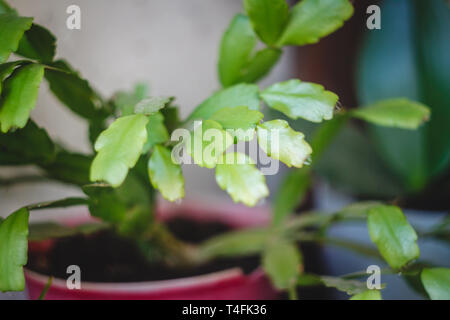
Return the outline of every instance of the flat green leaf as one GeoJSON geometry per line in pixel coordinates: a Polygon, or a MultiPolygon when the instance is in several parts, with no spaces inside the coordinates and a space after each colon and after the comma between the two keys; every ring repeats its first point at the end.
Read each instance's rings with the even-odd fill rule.
{"type": "Polygon", "coordinates": [[[238,82],[242,71],[249,61],[257,41],[256,35],[254,33],[249,20],[247,16],[238,13],[232,21],[222,38],[220,49],[218,67],[220,80],[223,86],[227,87],[238,82]]]}
{"type": "Polygon", "coordinates": [[[73,153],[65,151],[59,151],[56,156],[51,163],[43,165],[42,168],[45,169],[47,175],[52,178],[64,182],[81,186],[90,183],[89,176],[90,168],[93,158],[92,156],[88,156],[83,154],[73,153]]]}
{"type": "Polygon", "coordinates": [[[28,243],[27,239],[28,233],[28,222],[29,214],[27,210],[23,208],[8,216],[5,220],[0,222],[0,291],[20,291],[24,290],[25,282],[23,271],[23,267],[27,262],[27,255],[28,243]]]}
{"type": "Polygon", "coordinates": [[[91,120],[95,118],[104,118],[108,115],[101,109],[102,103],[101,99],[97,93],[93,90],[87,81],[82,78],[79,74],[74,71],[68,63],[62,60],[59,60],[51,64],[51,67],[57,68],[59,70],[51,69],[45,69],[45,77],[49,84],[50,89],[57,98],[73,112],[82,117],[91,120]]]}
{"type": "Polygon", "coordinates": [[[19,61],[14,61],[1,64],[0,65],[0,93],[2,92],[3,84],[4,79],[10,75],[14,70],[16,67],[30,63],[30,62],[23,60],[17,60],[19,61]]]}
{"type": "Polygon", "coordinates": [[[111,126],[100,135],[95,144],[95,150],[98,152],[91,166],[90,177],[91,181],[105,181],[116,187],[122,184],[126,177],[129,169],[135,165],[141,153],[143,146],[147,139],[146,127],[148,119],[145,115],[140,114],[136,115],[132,115],[119,118],[112,123],[111,126]]]}
{"type": "Polygon", "coordinates": [[[289,9],[286,0],[245,0],[244,3],[245,9],[250,19],[254,29],[262,41],[269,45],[272,45],[276,43],[284,28],[289,16],[289,9]]]}
{"type": "Polygon", "coordinates": [[[144,83],[137,83],[134,88],[133,92],[120,91],[115,93],[112,100],[114,104],[120,111],[122,116],[130,115],[134,113],[134,109],[136,104],[148,96],[149,91],[148,86],[144,83]]]}
{"type": "Polygon", "coordinates": [[[269,87],[262,91],[261,96],[268,106],[283,113],[293,119],[302,118],[314,122],[322,122],[322,120],[330,120],[333,116],[333,110],[338,100],[338,96],[331,92],[326,90],[320,85],[301,81],[297,79],[293,79],[288,81],[277,83],[269,87]]]}
{"type": "Polygon", "coordinates": [[[42,202],[34,204],[29,205],[25,207],[28,211],[37,210],[49,209],[58,208],[65,208],[74,206],[87,205],[89,201],[85,198],[64,198],[66,199],[61,199],[59,200],[42,202]]]}
{"type": "Polygon", "coordinates": [[[223,159],[221,164],[217,164],[216,171],[216,180],[218,184],[222,189],[227,191],[235,202],[242,202],[248,206],[252,206],[256,205],[258,201],[267,196],[268,196],[269,192],[265,182],[265,177],[256,167],[251,159],[247,155],[240,153],[229,153],[224,155],[223,159]]]}
{"type": "Polygon", "coordinates": [[[258,228],[256,229],[252,229],[235,231],[220,235],[208,240],[200,245],[199,250],[199,254],[202,259],[210,259],[222,257],[229,257],[253,255],[258,254],[263,251],[264,248],[270,235],[269,230],[262,228],[258,228]]]}
{"type": "Polygon", "coordinates": [[[330,287],[346,293],[349,295],[354,295],[362,293],[367,291],[367,283],[362,281],[346,279],[341,278],[337,277],[321,276],[320,279],[323,284],[327,287],[330,287]]]}
{"type": "Polygon", "coordinates": [[[126,205],[117,195],[116,189],[111,188],[110,186],[98,184],[94,184],[92,185],[88,185],[83,187],[83,192],[89,196],[89,200],[88,205],[90,214],[103,220],[110,223],[121,223],[125,219],[127,211],[126,205]]]}
{"type": "Polygon", "coordinates": [[[169,138],[169,134],[164,124],[164,119],[163,115],[159,112],[156,113],[148,117],[149,120],[146,127],[148,137],[146,142],[143,148],[142,153],[146,153],[157,144],[166,142],[169,138]]]}
{"type": "Polygon", "coordinates": [[[134,108],[134,112],[137,113],[148,115],[150,115],[154,114],[163,108],[170,103],[173,99],[173,98],[160,97],[156,96],[152,96],[143,99],[136,104],[134,108]]]}
{"type": "Polygon", "coordinates": [[[395,99],[383,100],[366,107],[357,109],[351,112],[353,116],[374,124],[383,126],[400,128],[405,129],[417,129],[423,122],[428,120],[430,116],[430,111],[427,107],[420,103],[401,98],[395,99]]]}
{"type": "Polygon", "coordinates": [[[377,246],[379,251],[383,257],[393,269],[400,269],[411,261],[419,257],[420,253],[419,248],[416,243],[417,239],[417,235],[415,231],[409,223],[403,213],[398,207],[392,206],[386,206],[380,205],[369,210],[367,222],[370,236],[372,240],[377,246]]]}
{"type": "Polygon", "coordinates": [[[44,129],[39,128],[33,121],[29,121],[27,125],[23,129],[5,134],[0,134],[0,164],[4,165],[35,164],[44,165],[52,162],[55,157],[55,146],[44,129]],[[7,160],[11,158],[11,162],[7,160]]]}
{"type": "Polygon", "coordinates": [[[286,175],[282,180],[273,200],[273,224],[278,225],[286,219],[290,215],[294,213],[296,208],[305,198],[311,184],[311,179],[310,172],[308,168],[289,170],[286,175]]]}
{"type": "Polygon", "coordinates": [[[224,108],[216,112],[210,119],[215,121],[222,125],[223,129],[232,129],[235,137],[239,140],[249,141],[253,138],[256,126],[262,119],[265,116],[260,112],[255,110],[251,110],[244,106],[239,107],[231,108],[224,108]]]}
{"type": "Polygon", "coordinates": [[[318,42],[320,38],[327,36],[342,26],[344,22],[352,16],[353,12],[353,8],[348,0],[303,0],[294,6],[290,15],[289,20],[278,43],[280,45],[301,45],[310,44],[318,42]]]}
{"type": "Polygon", "coordinates": [[[270,48],[265,48],[258,51],[253,55],[245,66],[241,71],[241,75],[236,82],[252,83],[256,82],[267,75],[275,65],[278,61],[281,56],[282,52],[280,49],[270,48]]]}
{"type": "Polygon", "coordinates": [[[367,291],[357,294],[350,298],[350,300],[382,300],[381,294],[379,290],[365,290],[367,291]]]}
{"type": "Polygon", "coordinates": [[[41,26],[36,24],[32,24],[31,28],[26,31],[19,44],[18,49],[16,53],[24,57],[37,60],[44,63],[48,63],[52,62],[55,54],[56,48],[56,37],[45,28],[41,26]]]}
{"type": "Polygon", "coordinates": [[[31,64],[17,68],[5,82],[2,97],[0,104],[0,117],[1,131],[6,132],[13,128],[23,128],[27,123],[29,118],[30,112],[35,106],[41,81],[44,74],[44,66],[37,64],[31,64]]]}
{"type": "Polygon", "coordinates": [[[188,118],[188,120],[204,119],[208,119],[219,110],[226,107],[234,108],[235,107],[246,106],[252,110],[259,110],[260,103],[259,96],[259,90],[258,86],[251,84],[239,84],[219,91],[200,104],[188,118]]]}
{"type": "Polygon", "coordinates": [[[11,53],[16,51],[19,45],[19,42],[23,35],[25,31],[31,27],[33,19],[32,18],[20,17],[13,13],[4,13],[0,15],[0,62],[5,62],[9,57],[11,53]]]}
{"type": "Polygon", "coordinates": [[[89,234],[94,233],[98,231],[106,229],[109,225],[96,222],[95,223],[83,224],[75,227],[69,226],[64,225],[52,222],[43,222],[39,223],[30,224],[29,229],[28,241],[41,241],[45,240],[61,238],[81,234],[89,234]]]}
{"type": "Polygon", "coordinates": [[[288,289],[297,284],[297,279],[301,272],[302,259],[300,253],[294,244],[278,241],[269,245],[265,250],[263,254],[262,265],[265,272],[271,279],[275,287],[279,289],[288,289]]]}
{"type": "Polygon", "coordinates": [[[170,201],[174,201],[184,197],[184,179],[182,174],[182,170],[180,165],[173,162],[170,149],[164,147],[160,145],[156,145],[148,163],[148,169],[150,180],[154,188],[158,189],[160,191],[164,198],[170,201]]]}
{"type": "Polygon", "coordinates": [[[294,131],[285,120],[272,120],[258,125],[257,130],[258,141],[259,145],[265,153],[271,157],[279,160],[286,164],[289,167],[293,166],[299,168],[303,167],[306,160],[310,157],[312,150],[308,143],[304,139],[304,133],[294,131]]]}
{"type": "Polygon", "coordinates": [[[450,300],[450,268],[424,268],[421,274],[421,279],[426,291],[432,300],[450,300]]]}
{"type": "Polygon", "coordinates": [[[16,10],[10,7],[9,4],[5,3],[7,2],[3,0],[0,0],[0,14],[7,13],[12,13],[17,14],[16,10]]]}
{"type": "Polygon", "coordinates": [[[190,139],[187,148],[187,152],[192,158],[195,164],[202,167],[213,168],[215,167],[222,155],[233,143],[233,137],[227,132],[223,128],[218,122],[211,120],[205,120],[191,132],[190,139]]]}

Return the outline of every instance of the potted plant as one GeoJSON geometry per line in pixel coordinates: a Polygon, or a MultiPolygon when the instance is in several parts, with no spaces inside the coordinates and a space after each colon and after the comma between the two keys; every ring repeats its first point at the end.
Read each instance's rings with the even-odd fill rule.
{"type": "MultiPolygon", "coordinates": [[[[303,0],[290,9],[285,0],[245,0],[245,14],[238,14],[231,22],[222,39],[219,58],[219,77],[223,88],[201,103],[186,120],[179,120],[173,99],[147,95],[140,85],[133,93],[121,93],[104,100],[65,60],[54,61],[55,39],[46,29],[19,15],[4,2],[0,2],[0,60],[1,87],[0,122],[0,165],[32,164],[42,169],[46,177],[79,186],[86,196],[39,203],[21,208],[0,222],[0,291],[23,290],[25,285],[24,266],[33,269],[26,276],[31,295],[35,299],[41,292],[48,298],[108,298],[163,299],[204,298],[227,299],[277,297],[265,279],[266,275],[277,290],[286,290],[291,298],[297,298],[296,285],[324,285],[343,290],[358,299],[380,299],[381,283],[373,286],[354,280],[360,273],[336,278],[303,273],[301,252],[297,248],[298,242],[330,243],[359,250],[374,250],[326,236],[327,228],[334,223],[356,219],[367,219],[370,235],[379,252],[389,265],[387,272],[401,272],[406,275],[419,274],[430,298],[448,298],[449,270],[444,268],[425,268],[413,262],[419,257],[416,233],[398,207],[377,202],[357,203],[329,216],[314,211],[292,219],[289,207],[274,212],[272,222],[268,225],[229,231],[197,243],[183,241],[166,220],[156,215],[155,196],[156,191],[171,202],[184,198],[184,185],[181,164],[190,161],[197,165],[215,170],[216,182],[237,201],[252,207],[269,194],[264,177],[248,154],[230,151],[239,140],[245,142],[256,138],[260,148],[272,158],[297,168],[319,157],[339,126],[351,117],[377,124],[415,129],[429,117],[429,109],[422,104],[405,99],[381,101],[368,108],[355,111],[340,110],[335,112],[338,96],[319,85],[296,79],[274,84],[262,90],[254,83],[268,73],[280,57],[283,46],[312,44],[339,28],[354,12],[349,0],[303,0]],[[57,99],[88,122],[93,151],[91,155],[73,153],[50,139],[46,132],[28,117],[35,105],[39,86],[44,77],[57,99]],[[79,223],[28,225],[29,212],[45,208],[68,207],[85,204],[96,221],[79,223]],[[309,144],[302,133],[294,131],[286,120],[263,121],[264,114],[260,110],[261,101],[291,118],[323,123],[309,144]],[[63,278],[69,260],[85,261],[81,275],[92,277],[90,281],[73,282],[73,288],[63,278]],[[225,261],[223,269],[246,264],[232,259],[244,256],[262,256],[248,264],[252,271],[248,276],[236,269],[204,276],[219,267],[210,265],[215,261],[225,261]],[[6,62],[12,52],[25,59],[6,62]],[[261,49],[257,47],[259,39],[266,46],[261,49]]],[[[282,194],[288,206],[298,195],[298,186],[294,185],[282,194]]],[[[192,237],[196,230],[184,220],[182,230],[192,237]]],[[[446,223],[429,232],[434,235],[445,231],[446,223]]]]}

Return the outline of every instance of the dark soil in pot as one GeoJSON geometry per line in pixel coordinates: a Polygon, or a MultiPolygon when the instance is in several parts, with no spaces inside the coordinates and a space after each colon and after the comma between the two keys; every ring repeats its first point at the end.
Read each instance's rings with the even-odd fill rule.
{"type": "MultiPolygon", "coordinates": [[[[117,236],[113,231],[101,231],[90,235],[79,235],[58,239],[48,252],[34,252],[30,250],[27,268],[33,271],[63,279],[67,278],[66,268],[70,265],[78,265],[81,269],[83,281],[94,282],[135,282],[165,280],[201,275],[224,270],[236,267],[240,267],[246,274],[258,268],[259,262],[259,257],[250,257],[226,259],[221,259],[204,265],[181,269],[169,267],[161,263],[150,263],[142,254],[134,241],[117,236]]],[[[199,222],[184,218],[175,218],[167,223],[168,228],[180,239],[189,243],[199,243],[213,236],[230,230],[230,227],[224,224],[215,222],[199,222]]]]}

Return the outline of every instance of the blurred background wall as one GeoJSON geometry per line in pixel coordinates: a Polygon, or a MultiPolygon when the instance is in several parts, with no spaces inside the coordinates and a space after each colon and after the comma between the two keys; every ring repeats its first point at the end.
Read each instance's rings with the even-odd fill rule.
{"type": "MultiPolygon", "coordinates": [[[[21,15],[35,17],[35,21],[51,30],[57,38],[57,58],[65,58],[102,94],[107,97],[120,89],[131,89],[136,82],[145,82],[149,84],[152,94],[175,96],[180,107],[182,116],[187,116],[192,109],[219,87],[216,69],[219,43],[223,32],[235,14],[242,11],[242,0],[127,0],[39,0],[13,0],[9,3],[19,11],[21,15]],[[71,3],[81,7],[81,30],[70,30],[66,28],[67,8],[71,3]]],[[[51,136],[76,151],[89,152],[86,123],[61,105],[49,92],[47,86],[43,81],[37,106],[31,115],[36,122],[47,129],[51,136]]],[[[21,206],[30,203],[77,195],[79,191],[69,187],[47,183],[42,183],[0,188],[0,215],[4,216],[21,206]]],[[[216,185],[212,171],[194,166],[184,166],[187,199],[199,199],[211,201],[231,202],[230,198],[216,185]]],[[[271,75],[262,82],[261,86],[293,77],[296,68],[292,68],[293,53],[287,50],[271,75]]],[[[9,167],[0,171],[1,175],[5,177],[31,172],[32,168],[20,168],[19,172],[9,167]]],[[[40,213],[37,218],[48,216],[40,213]]],[[[268,178],[270,185],[274,178],[268,178]]]]}

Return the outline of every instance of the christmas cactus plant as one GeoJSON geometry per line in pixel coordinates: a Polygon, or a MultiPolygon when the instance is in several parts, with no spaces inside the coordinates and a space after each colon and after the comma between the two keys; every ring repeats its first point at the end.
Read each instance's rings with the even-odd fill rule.
{"type": "MultiPolygon", "coordinates": [[[[20,15],[4,2],[0,0],[0,166],[33,165],[41,169],[43,177],[79,187],[86,197],[46,201],[18,209],[0,222],[0,291],[16,291],[25,289],[23,268],[27,263],[27,240],[42,240],[107,229],[135,242],[147,259],[173,265],[202,264],[220,257],[260,254],[262,267],[276,288],[288,291],[291,298],[295,298],[297,285],[325,285],[345,291],[356,299],[380,299],[380,287],[370,290],[365,283],[354,279],[366,275],[357,273],[341,277],[331,277],[303,273],[301,252],[297,246],[299,242],[329,243],[369,253],[386,261],[389,266],[382,272],[400,272],[404,275],[420,276],[427,293],[432,299],[449,298],[450,269],[425,267],[416,262],[420,253],[417,244],[417,233],[396,205],[373,202],[355,203],[333,214],[310,212],[292,216],[303,190],[309,187],[311,167],[342,126],[355,119],[378,125],[414,130],[430,117],[429,109],[420,103],[401,98],[379,101],[366,108],[349,110],[343,107],[337,109],[338,95],[317,84],[294,79],[261,88],[255,83],[269,73],[283,53],[284,47],[313,44],[341,27],[353,14],[353,8],[349,0],[302,0],[291,8],[285,0],[244,0],[245,12],[234,17],[223,36],[220,47],[218,70],[222,88],[203,101],[186,119],[179,119],[174,98],[149,95],[144,85],[138,85],[133,92],[119,92],[109,99],[103,98],[66,60],[55,60],[56,39],[47,29],[20,15]],[[161,221],[155,219],[156,192],[171,202],[184,198],[184,183],[182,165],[189,158],[193,164],[211,169],[219,186],[236,201],[252,207],[269,194],[264,176],[248,154],[233,151],[238,142],[248,142],[256,138],[259,148],[272,158],[295,168],[283,184],[275,200],[272,223],[268,226],[223,234],[196,246],[187,245],[175,237],[161,221]],[[51,91],[61,103],[88,123],[92,154],[76,153],[52,140],[47,133],[30,118],[30,112],[35,106],[41,81],[46,81],[51,91]],[[103,222],[72,227],[50,224],[36,228],[27,221],[33,210],[88,205],[90,214],[103,222]],[[367,220],[370,236],[377,249],[327,237],[327,229],[333,224],[356,219],[367,220]],[[264,121],[263,104],[293,119],[299,118],[322,124],[311,138],[292,129],[287,121],[279,119],[264,121]]],[[[423,236],[446,237],[449,220],[429,231],[423,231],[423,236]]],[[[8,184],[26,180],[29,176],[0,180],[8,184]]]]}

